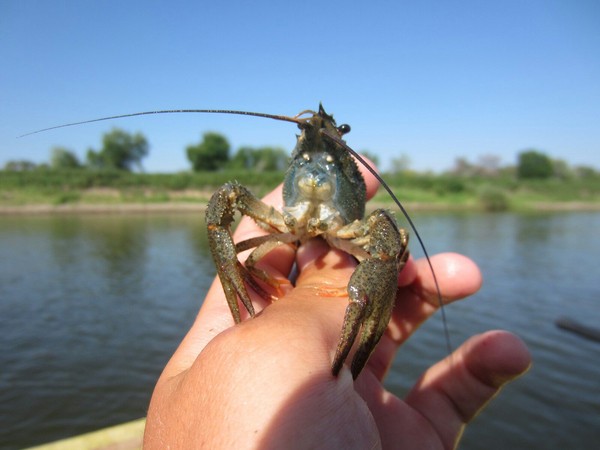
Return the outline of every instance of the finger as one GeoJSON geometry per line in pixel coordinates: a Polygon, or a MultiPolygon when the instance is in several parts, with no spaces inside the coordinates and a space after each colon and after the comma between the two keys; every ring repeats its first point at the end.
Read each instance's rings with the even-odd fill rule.
{"type": "Polygon", "coordinates": [[[502,331],[493,331],[471,338],[450,356],[429,369],[415,385],[406,398],[406,402],[422,414],[434,427],[444,444],[444,448],[454,448],[465,426],[499,391],[506,383],[518,377],[528,370],[531,364],[531,357],[527,348],[521,339],[510,333],[502,331]]]}
{"type": "MultiPolygon", "coordinates": [[[[402,285],[399,290],[390,326],[390,337],[399,345],[440,307],[440,300],[433,274],[425,259],[409,262],[406,276],[401,274],[400,281],[402,285]]],[[[444,253],[432,257],[431,261],[437,280],[442,300],[445,305],[473,294],[478,291],[482,283],[481,273],[477,265],[470,259],[462,255],[454,253],[444,253]]]]}
{"type": "MultiPolygon", "coordinates": [[[[360,162],[356,161],[359,169],[365,181],[366,188],[367,194],[367,199],[373,198],[377,191],[379,187],[380,183],[372,173],[360,162]]],[[[379,172],[376,166],[368,157],[361,155],[361,156],[378,174],[379,172]]]]}
{"type": "MultiPolygon", "coordinates": [[[[400,345],[426,320],[439,308],[439,298],[431,270],[425,259],[415,261],[411,258],[399,276],[399,288],[391,319],[385,334],[376,348],[368,363],[370,370],[379,380],[383,380],[389,368],[400,345]]],[[[432,256],[431,261],[437,277],[443,302],[447,304],[475,293],[481,287],[481,273],[473,261],[459,254],[448,253],[432,256]]]]}
{"type": "Polygon", "coordinates": [[[297,255],[297,263],[299,272],[295,288],[264,311],[263,317],[278,313],[289,326],[303,322],[303,348],[310,348],[311,358],[315,367],[330,373],[333,355],[339,341],[345,310],[348,304],[347,285],[356,265],[354,258],[344,252],[330,248],[323,239],[311,239],[301,246],[297,255]]]}
{"type": "MultiPolygon", "coordinates": [[[[354,258],[348,254],[344,252],[330,248],[328,244],[322,239],[315,238],[309,240],[300,247],[297,253],[296,258],[299,272],[299,276],[296,283],[296,287],[330,288],[335,287],[342,287],[345,289],[350,278],[357,264],[354,258]]],[[[347,301],[347,295],[344,290],[343,294],[345,303],[347,301]]]]}

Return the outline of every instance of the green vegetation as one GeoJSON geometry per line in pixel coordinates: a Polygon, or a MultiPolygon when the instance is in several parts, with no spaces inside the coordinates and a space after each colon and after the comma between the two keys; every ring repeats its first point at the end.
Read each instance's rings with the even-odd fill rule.
{"type": "MultiPolygon", "coordinates": [[[[98,151],[88,150],[86,163],[79,162],[73,151],[58,146],[51,150],[49,164],[37,165],[27,161],[9,161],[0,173],[0,206],[11,206],[45,204],[95,204],[177,202],[191,202],[205,204],[216,188],[228,181],[234,180],[246,185],[260,197],[282,181],[288,161],[287,153],[283,149],[265,146],[257,148],[243,147],[230,157],[230,145],[225,137],[216,133],[206,133],[199,144],[186,147],[186,152],[193,171],[168,174],[150,174],[131,171],[134,167],[141,168],[141,161],[149,152],[148,142],[139,132],[133,135],[118,129],[114,129],[102,137],[103,147],[98,151]]],[[[401,201],[411,208],[460,209],[495,211],[547,208],[600,208],[600,172],[590,167],[571,167],[563,160],[553,160],[543,153],[532,149],[520,152],[516,166],[501,167],[499,156],[483,155],[476,164],[458,157],[452,170],[442,174],[418,173],[409,169],[410,160],[405,154],[392,161],[392,171],[382,175],[401,201]]],[[[376,204],[392,206],[391,198],[381,189],[375,199],[376,204]]],[[[363,152],[372,160],[377,160],[376,155],[363,152]]]]}
{"type": "MultiPolygon", "coordinates": [[[[35,204],[191,202],[205,203],[216,188],[228,181],[235,180],[247,186],[258,195],[263,195],[282,181],[285,174],[281,171],[225,170],[217,172],[190,172],[170,174],[149,174],[110,170],[97,171],[76,169],[54,170],[47,168],[19,171],[5,170],[0,172],[0,205],[9,206],[35,204]]],[[[508,176],[501,176],[494,178],[480,176],[466,177],[450,174],[438,175],[417,173],[408,171],[403,173],[388,173],[382,175],[403,203],[419,207],[438,209],[466,209],[494,211],[535,208],[541,204],[548,208],[567,203],[585,204],[589,207],[600,207],[600,176],[582,178],[560,179],[556,178],[521,180],[508,176]]],[[[391,201],[387,193],[381,189],[375,199],[376,203],[391,206],[391,201]]]]}
{"type": "Polygon", "coordinates": [[[287,152],[280,148],[266,147],[254,148],[246,146],[240,148],[235,155],[229,162],[227,166],[230,169],[240,170],[241,169],[250,170],[258,172],[271,171],[283,171],[287,166],[289,159],[287,152]]]}
{"type": "Polygon", "coordinates": [[[543,179],[550,178],[553,174],[553,165],[551,159],[546,155],[540,152],[533,150],[522,152],[519,156],[517,174],[519,178],[524,179],[538,178],[543,179]]]}
{"type": "Polygon", "coordinates": [[[0,205],[9,206],[37,204],[92,203],[142,203],[149,202],[184,201],[206,202],[216,188],[228,181],[236,180],[250,187],[260,196],[282,181],[282,172],[266,172],[260,173],[246,170],[214,172],[190,172],[170,174],[150,174],[111,170],[94,171],[77,169],[65,170],[53,170],[45,168],[24,171],[0,170],[0,205]]]}
{"type": "Polygon", "coordinates": [[[510,202],[508,193],[502,189],[495,186],[487,185],[482,185],[478,191],[478,200],[481,206],[486,211],[493,212],[509,210],[510,202]]]}
{"type": "Polygon", "coordinates": [[[109,170],[118,170],[131,171],[134,166],[141,169],[141,161],[148,153],[149,146],[145,137],[140,133],[132,135],[115,127],[111,132],[104,134],[102,141],[103,145],[102,150],[96,151],[89,149],[87,153],[87,166],[92,169],[109,170]]]}
{"type": "Polygon", "coordinates": [[[81,164],[76,156],[73,152],[68,149],[61,147],[55,147],[51,149],[50,167],[55,170],[74,169],[80,168],[81,164]]]}
{"type": "MultiPolygon", "coordinates": [[[[400,174],[384,174],[384,178],[403,202],[426,204],[425,207],[438,208],[476,209],[490,211],[533,209],[540,207],[548,208],[566,206],[565,203],[576,203],[580,206],[586,204],[591,208],[600,207],[600,174],[589,178],[572,178],[565,180],[556,178],[520,180],[509,174],[500,174],[494,177],[479,175],[467,176],[452,174],[435,175],[406,172],[400,174]]],[[[387,194],[381,190],[376,197],[377,202],[388,203],[387,194]]]]}
{"type": "Polygon", "coordinates": [[[229,160],[230,145],[225,137],[217,133],[208,132],[203,135],[203,139],[199,144],[186,147],[186,153],[194,171],[214,171],[224,167],[229,160]]]}

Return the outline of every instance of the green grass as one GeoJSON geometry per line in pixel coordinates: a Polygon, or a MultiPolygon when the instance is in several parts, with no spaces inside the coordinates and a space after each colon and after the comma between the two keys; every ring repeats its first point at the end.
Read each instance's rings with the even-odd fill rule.
{"type": "MultiPolygon", "coordinates": [[[[214,190],[225,182],[235,180],[250,188],[258,196],[262,196],[283,180],[283,172],[254,172],[245,170],[216,172],[161,174],[142,174],[114,171],[101,171],[81,170],[55,171],[47,169],[21,172],[0,171],[0,206],[11,206],[45,204],[55,205],[70,204],[111,204],[176,202],[181,203],[206,203],[214,190]]],[[[596,208],[600,205],[600,178],[562,180],[554,178],[543,180],[519,180],[509,177],[464,177],[407,172],[402,174],[382,174],[403,204],[410,204],[425,208],[472,209],[491,211],[533,209],[540,203],[551,204],[577,203],[596,208]]],[[[376,203],[391,207],[393,202],[385,191],[381,188],[375,198],[376,203]]]]}

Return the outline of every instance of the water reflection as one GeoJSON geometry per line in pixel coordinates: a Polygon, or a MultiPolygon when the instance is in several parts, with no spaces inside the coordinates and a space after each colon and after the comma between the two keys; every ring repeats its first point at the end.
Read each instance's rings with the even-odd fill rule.
{"type": "Polygon", "coordinates": [[[54,261],[61,276],[75,276],[79,273],[95,272],[97,276],[107,281],[106,288],[116,295],[132,289],[139,289],[144,275],[148,243],[146,223],[142,216],[134,219],[121,216],[113,217],[53,217],[50,221],[52,253],[54,261]],[[82,254],[89,258],[89,263],[81,266],[82,254]]]}
{"type": "Polygon", "coordinates": [[[517,242],[521,244],[534,245],[545,244],[552,237],[556,227],[560,227],[560,223],[563,222],[563,216],[552,214],[542,214],[540,215],[532,215],[526,220],[519,220],[516,224],[516,236],[517,242]]]}

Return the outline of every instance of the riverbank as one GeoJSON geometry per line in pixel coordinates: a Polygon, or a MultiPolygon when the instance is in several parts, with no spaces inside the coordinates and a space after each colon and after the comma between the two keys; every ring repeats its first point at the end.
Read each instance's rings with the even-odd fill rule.
{"type": "Polygon", "coordinates": [[[197,204],[193,203],[177,203],[166,202],[162,203],[129,203],[85,204],[79,203],[54,205],[52,204],[33,204],[10,206],[6,206],[0,205],[0,215],[19,215],[23,214],[27,215],[44,214],[105,214],[152,213],[181,212],[202,213],[206,208],[206,203],[197,204]]]}
{"type": "MultiPolygon", "coordinates": [[[[18,172],[0,171],[0,214],[61,213],[79,213],[200,211],[204,208],[214,191],[226,181],[234,180],[247,187],[260,198],[280,183],[284,176],[281,172],[226,171],[170,174],[149,174],[118,171],[94,171],[84,170],[62,171],[40,170],[18,172]]],[[[510,174],[492,176],[461,176],[454,174],[424,174],[407,171],[395,174],[383,174],[392,191],[396,194],[408,211],[600,211],[600,177],[590,173],[588,177],[536,179],[519,179],[510,174]]],[[[393,203],[388,193],[381,188],[368,207],[380,206],[394,208],[393,203]]]]}
{"type": "MultiPolygon", "coordinates": [[[[207,201],[200,202],[157,202],[145,203],[141,202],[123,203],[82,203],[46,204],[0,205],[0,215],[25,215],[48,214],[124,214],[147,213],[201,213],[205,212],[207,201]]],[[[517,209],[521,211],[543,212],[560,211],[600,211],[600,203],[592,202],[578,202],[532,202],[520,204],[517,209]]],[[[409,213],[414,211],[427,212],[452,211],[482,211],[481,206],[476,204],[437,203],[415,202],[404,202],[404,207],[409,213]]],[[[369,202],[370,209],[374,209],[379,207],[395,209],[392,204],[380,202],[369,202]]]]}

